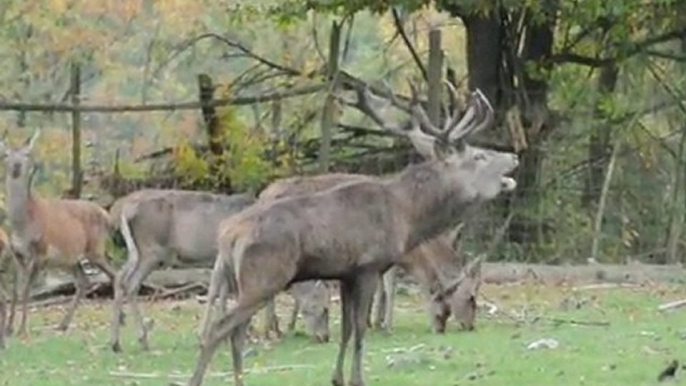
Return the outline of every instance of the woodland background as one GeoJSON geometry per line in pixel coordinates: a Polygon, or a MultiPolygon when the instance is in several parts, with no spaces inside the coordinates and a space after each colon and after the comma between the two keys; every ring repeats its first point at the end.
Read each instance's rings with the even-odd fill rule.
{"type": "MultiPolygon", "coordinates": [[[[7,142],[17,146],[37,128],[44,130],[37,151],[41,164],[34,180],[37,190],[48,195],[90,197],[107,206],[115,197],[142,186],[162,186],[230,192],[257,191],[278,177],[336,170],[376,174],[391,173],[418,159],[407,141],[380,131],[368,118],[331,96],[364,82],[383,92],[389,88],[402,97],[409,96],[408,77],[424,78],[431,30],[441,30],[446,77],[464,90],[480,87],[496,108],[498,125],[474,139],[518,152],[523,162],[517,172],[518,191],[485,208],[469,222],[464,240],[467,251],[485,251],[503,224],[506,232],[489,260],[565,263],[586,262],[589,257],[608,264],[637,260],[650,263],[680,263],[684,255],[684,224],[686,209],[686,2],[673,0],[501,0],[497,1],[253,0],[2,0],[0,8],[0,128],[8,132],[7,142]],[[79,145],[70,151],[75,134],[79,145]]],[[[388,119],[404,119],[402,114],[388,108],[388,119]]]]}

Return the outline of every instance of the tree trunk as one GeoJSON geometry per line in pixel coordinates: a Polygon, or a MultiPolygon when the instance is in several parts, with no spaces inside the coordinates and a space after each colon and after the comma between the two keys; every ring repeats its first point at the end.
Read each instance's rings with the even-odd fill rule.
{"type": "Polygon", "coordinates": [[[606,121],[605,113],[600,109],[600,105],[604,99],[610,97],[614,91],[616,86],[618,75],[618,69],[614,62],[601,67],[598,82],[598,90],[599,96],[597,104],[593,114],[594,124],[589,140],[588,151],[588,156],[589,168],[586,181],[584,193],[582,197],[582,203],[585,208],[589,209],[591,213],[595,212],[600,195],[606,168],[608,164],[611,151],[611,131],[606,121]]]}
{"type": "Polygon", "coordinates": [[[428,86],[428,114],[429,118],[434,125],[440,127],[441,103],[443,55],[441,44],[441,31],[438,29],[431,29],[429,33],[429,55],[427,68],[428,86]]]}
{"type": "MultiPolygon", "coordinates": [[[[206,125],[209,147],[211,153],[217,157],[223,155],[223,150],[221,134],[221,126],[214,106],[205,105],[201,109],[202,114],[206,125]]],[[[206,74],[198,74],[199,97],[200,103],[208,103],[213,100],[214,92],[214,87],[213,82],[210,76],[206,74]]]]}
{"type": "Polygon", "coordinates": [[[327,66],[327,76],[330,83],[328,88],[321,119],[321,139],[319,153],[320,172],[324,173],[328,172],[330,161],[330,153],[332,136],[332,132],[334,124],[334,117],[336,106],[335,96],[339,67],[341,29],[341,25],[333,20],[330,34],[329,51],[329,56],[327,66]]]}

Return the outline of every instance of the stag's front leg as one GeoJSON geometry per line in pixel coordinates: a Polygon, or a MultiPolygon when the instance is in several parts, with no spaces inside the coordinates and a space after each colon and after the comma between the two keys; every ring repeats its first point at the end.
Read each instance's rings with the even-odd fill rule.
{"type": "Polygon", "coordinates": [[[72,269],[73,274],[76,281],[76,292],[66,313],[62,320],[56,329],[59,331],[66,331],[70,324],[76,309],[82,297],[84,296],[89,284],[87,277],[80,264],[78,262],[72,269]]]}
{"type": "Polygon", "coordinates": [[[353,295],[354,341],[353,360],[351,373],[350,386],[364,386],[362,371],[362,361],[364,337],[367,329],[367,321],[369,309],[369,305],[373,299],[374,293],[378,284],[378,275],[376,272],[364,273],[356,277],[353,295]]]}
{"type": "Polygon", "coordinates": [[[353,302],[352,283],[345,281],[341,281],[340,284],[341,312],[341,337],[336,365],[332,378],[332,384],[335,386],[344,386],[344,381],[343,369],[348,344],[352,334],[353,324],[353,302]]]}

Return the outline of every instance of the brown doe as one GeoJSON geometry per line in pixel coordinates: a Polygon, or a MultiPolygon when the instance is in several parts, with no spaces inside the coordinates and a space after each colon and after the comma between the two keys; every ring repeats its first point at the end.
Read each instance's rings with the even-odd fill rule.
{"type": "MultiPolygon", "coordinates": [[[[343,385],[343,366],[349,340],[354,332],[353,359],[350,384],[360,386],[364,384],[362,373],[362,352],[368,312],[380,274],[398,261],[402,255],[457,225],[464,216],[482,203],[496,198],[501,192],[513,190],[517,183],[509,176],[519,164],[515,154],[473,147],[464,142],[467,135],[491,124],[493,119],[493,109],[480,91],[472,93],[465,115],[451,114],[442,130],[433,125],[420,105],[414,91],[411,106],[413,124],[407,134],[417,149],[430,160],[411,166],[392,178],[348,183],[318,193],[295,196],[253,206],[222,222],[218,234],[218,253],[211,279],[210,290],[226,285],[237,290],[237,303],[224,315],[212,323],[203,339],[195,369],[189,382],[189,386],[199,386],[218,346],[228,337],[231,341],[235,384],[243,386],[242,357],[246,331],[251,318],[277,294],[292,283],[316,279],[339,280],[342,309],[342,335],[333,378],[333,385],[343,385]]],[[[370,97],[368,89],[359,89],[357,99],[370,97]]]]}
{"type": "Polygon", "coordinates": [[[3,141],[0,145],[5,156],[6,176],[6,206],[11,229],[10,242],[12,251],[20,263],[24,276],[22,292],[22,314],[19,330],[19,334],[26,335],[27,305],[32,283],[40,270],[50,268],[69,270],[76,279],[76,292],[64,316],[56,329],[64,331],[68,328],[75,311],[89,284],[88,279],[80,263],[85,258],[94,264],[113,280],[115,271],[105,253],[105,244],[109,233],[107,212],[96,204],[85,200],[44,198],[32,191],[32,178],[35,168],[32,150],[40,133],[37,129],[33,136],[19,149],[9,149],[3,141]]]}

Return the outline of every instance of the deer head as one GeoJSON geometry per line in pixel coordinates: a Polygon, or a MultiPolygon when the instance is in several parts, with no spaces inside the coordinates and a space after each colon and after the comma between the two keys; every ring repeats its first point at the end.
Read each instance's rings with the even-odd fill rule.
{"type": "Polygon", "coordinates": [[[435,331],[442,333],[445,331],[447,320],[452,314],[462,329],[469,331],[473,330],[475,322],[477,309],[477,304],[476,300],[481,282],[481,264],[484,256],[480,256],[468,263],[457,278],[443,288],[436,289],[433,294],[429,304],[432,321],[435,331]]]}
{"type": "Polygon", "coordinates": [[[301,307],[301,311],[306,329],[309,333],[317,342],[322,343],[329,341],[329,320],[330,290],[325,282],[317,280],[314,285],[302,294],[301,307]]]}
{"type": "MultiPolygon", "coordinates": [[[[516,154],[471,146],[466,141],[467,136],[490,126],[494,120],[492,106],[482,92],[478,89],[469,96],[465,113],[461,114],[456,110],[451,113],[447,112],[443,127],[438,127],[431,122],[426,112],[420,103],[416,86],[410,82],[412,98],[408,109],[411,115],[410,124],[401,125],[384,120],[381,115],[373,106],[372,102],[375,97],[366,86],[357,89],[357,102],[352,104],[385,130],[400,135],[408,137],[417,151],[426,159],[440,162],[443,172],[453,181],[459,181],[462,185],[470,187],[471,193],[484,200],[490,200],[503,191],[510,191],[516,188],[516,181],[508,176],[519,164],[516,154]]],[[[456,91],[450,83],[446,82],[451,93],[455,95],[456,91]]],[[[392,100],[393,105],[400,106],[399,100],[392,100]]]]}
{"type": "Polygon", "coordinates": [[[8,180],[15,181],[20,181],[28,183],[35,168],[35,163],[32,156],[32,150],[41,131],[37,129],[34,133],[33,136],[26,140],[25,145],[17,149],[12,149],[7,146],[3,138],[0,142],[0,153],[5,156],[6,172],[8,180]]]}

